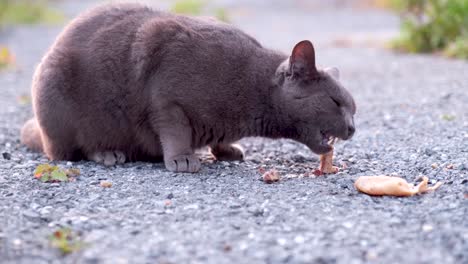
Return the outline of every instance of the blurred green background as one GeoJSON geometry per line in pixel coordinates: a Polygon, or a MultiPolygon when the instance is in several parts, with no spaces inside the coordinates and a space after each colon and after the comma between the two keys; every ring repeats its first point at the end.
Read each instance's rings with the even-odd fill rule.
{"type": "Polygon", "coordinates": [[[401,36],[391,44],[394,48],[409,52],[443,52],[446,56],[468,59],[468,0],[390,0],[390,7],[400,13],[403,21],[401,28],[401,36]]]}
{"type": "MultiPolygon", "coordinates": [[[[398,14],[401,20],[401,26],[399,36],[389,42],[387,46],[398,51],[413,53],[432,53],[449,57],[468,59],[468,0],[354,0],[364,6],[389,10],[398,14]]],[[[52,8],[62,0],[0,0],[0,32],[10,27],[27,24],[58,24],[67,22],[67,17],[58,9],[52,8]]],[[[209,15],[226,22],[230,21],[228,8],[210,6],[210,0],[160,0],[169,4],[169,10],[176,13],[192,15],[209,15]]],[[[9,48],[2,44],[0,38],[0,68],[4,68],[14,64],[14,57],[9,48]]],[[[338,6],[346,1],[335,1],[338,6]]],[[[311,3],[318,1],[310,0],[311,3]]],[[[255,0],[250,2],[254,4],[255,0]]]]}

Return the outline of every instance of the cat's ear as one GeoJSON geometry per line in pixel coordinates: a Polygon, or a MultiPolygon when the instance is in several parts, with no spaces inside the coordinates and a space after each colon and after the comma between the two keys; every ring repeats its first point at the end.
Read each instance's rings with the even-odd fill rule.
{"type": "Polygon", "coordinates": [[[303,78],[312,77],[317,74],[317,71],[315,61],[315,51],[312,43],[308,40],[304,40],[295,45],[295,46],[290,57],[290,73],[295,77],[301,77],[303,78]]]}
{"type": "Polygon", "coordinates": [[[339,80],[340,76],[340,74],[338,68],[334,67],[328,67],[323,70],[335,79],[335,80],[339,80]]]}

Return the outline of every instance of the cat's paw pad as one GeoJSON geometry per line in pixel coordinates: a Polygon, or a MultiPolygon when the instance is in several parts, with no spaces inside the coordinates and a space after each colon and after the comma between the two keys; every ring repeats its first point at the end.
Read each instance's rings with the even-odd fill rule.
{"type": "Polygon", "coordinates": [[[193,173],[198,171],[201,167],[201,163],[198,157],[194,155],[180,155],[165,159],[165,165],[168,170],[175,172],[186,172],[193,173]]]}
{"type": "Polygon", "coordinates": [[[219,145],[212,148],[212,154],[215,156],[217,160],[224,161],[234,161],[238,160],[240,161],[244,160],[244,152],[240,146],[236,145],[232,144],[234,145],[219,145]]]}
{"type": "Polygon", "coordinates": [[[126,158],[124,153],[120,151],[107,151],[103,152],[96,152],[89,156],[89,159],[98,163],[104,164],[106,166],[112,166],[116,164],[121,164],[125,163],[126,158]]]}

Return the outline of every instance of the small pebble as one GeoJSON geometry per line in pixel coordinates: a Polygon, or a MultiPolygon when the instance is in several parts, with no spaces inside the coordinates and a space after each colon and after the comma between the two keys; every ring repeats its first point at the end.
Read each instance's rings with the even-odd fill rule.
{"type": "Polygon", "coordinates": [[[5,160],[10,160],[11,158],[11,154],[7,152],[3,152],[2,155],[5,160]]]}
{"type": "Polygon", "coordinates": [[[20,246],[22,243],[23,242],[19,239],[15,239],[14,238],[13,243],[15,246],[20,246]]]}
{"type": "Polygon", "coordinates": [[[375,252],[369,251],[366,254],[366,259],[370,261],[374,261],[376,260],[378,256],[375,252]]]}
{"type": "Polygon", "coordinates": [[[112,182],[108,181],[101,181],[100,184],[101,187],[108,188],[112,187],[112,182]]]}
{"type": "Polygon", "coordinates": [[[302,236],[296,236],[294,239],[294,241],[298,244],[303,244],[305,242],[305,238],[302,236]]]}
{"type": "Polygon", "coordinates": [[[278,238],[277,241],[278,245],[282,246],[286,245],[287,242],[286,239],[282,238],[278,238]]]}
{"type": "Polygon", "coordinates": [[[350,222],[344,222],[343,221],[342,226],[348,229],[351,229],[354,225],[350,222]]]}
{"type": "Polygon", "coordinates": [[[232,246],[228,244],[225,244],[223,247],[223,251],[225,252],[229,252],[232,251],[232,246]]]}
{"type": "Polygon", "coordinates": [[[433,226],[428,224],[424,224],[422,227],[422,230],[425,232],[429,232],[433,230],[433,226]]]}

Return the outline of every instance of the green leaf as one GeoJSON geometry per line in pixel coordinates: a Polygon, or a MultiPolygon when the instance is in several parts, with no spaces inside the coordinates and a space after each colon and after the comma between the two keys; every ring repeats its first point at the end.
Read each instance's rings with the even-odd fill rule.
{"type": "Polygon", "coordinates": [[[45,174],[44,176],[43,174],[41,178],[40,176],[40,180],[43,182],[47,182],[51,179],[50,178],[49,174],[45,174]]]}
{"type": "Polygon", "coordinates": [[[52,171],[51,175],[51,179],[54,180],[60,181],[61,182],[68,181],[68,178],[66,174],[63,170],[59,169],[55,169],[57,170],[52,171]]]}
{"type": "Polygon", "coordinates": [[[58,249],[64,254],[68,254],[79,250],[83,248],[85,245],[75,232],[68,228],[63,228],[56,231],[50,236],[49,237],[50,242],[52,246],[58,249]]]}
{"type": "Polygon", "coordinates": [[[57,166],[53,166],[49,164],[42,164],[36,167],[34,174],[34,177],[41,180],[43,182],[57,182],[55,181],[64,182],[68,181],[71,179],[68,177],[74,177],[80,174],[80,170],[75,168],[67,169],[61,169],[61,168],[57,166]]]}

